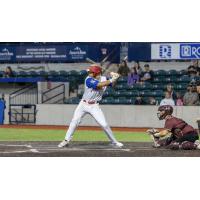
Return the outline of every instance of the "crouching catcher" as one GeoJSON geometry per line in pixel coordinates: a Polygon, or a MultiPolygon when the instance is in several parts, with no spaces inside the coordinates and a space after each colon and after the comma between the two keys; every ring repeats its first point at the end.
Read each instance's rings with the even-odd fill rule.
{"type": "Polygon", "coordinates": [[[200,145],[199,138],[197,131],[191,126],[187,124],[184,120],[177,118],[172,115],[173,111],[173,107],[168,105],[159,106],[157,115],[160,121],[161,120],[165,120],[165,124],[164,129],[165,130],[159,131],[155,129],[151,129],[147,130],[147,132],[151,137],[153,141],[154,145],[152,145],[156,148],[164,147],[172,150],[176,150],[180,149],[187,150],[200,149],[200,145]]]}

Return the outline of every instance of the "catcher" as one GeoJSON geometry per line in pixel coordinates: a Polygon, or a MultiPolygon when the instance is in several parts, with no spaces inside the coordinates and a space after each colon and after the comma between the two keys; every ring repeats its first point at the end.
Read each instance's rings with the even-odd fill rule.
{"type": "Polygon", "coordinates": [[[158,108],[158,112],[157,115],[160,121],[161,120],[165,120],[165,124],[164,129],[165,130],[159,131],[155,129],[151,129],[147,130],[147,132],[151,137],[154,143],[154,145],[153,145],[155,148],[164,147],[174,150],[183,149],[183,150],[187,150],[200,149],[200,145],[199,138],[197,131],[191,126],[187,124],[184,120],[177,118],[172,115],[173,111],[173,107],[169,105],[163,105],[158,108]]]}

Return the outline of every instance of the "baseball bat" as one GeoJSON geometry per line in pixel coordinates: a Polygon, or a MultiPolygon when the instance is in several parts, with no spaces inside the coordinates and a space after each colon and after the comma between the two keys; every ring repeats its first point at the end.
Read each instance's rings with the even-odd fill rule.
{"type": "MultiPolygon", "coordinates": [[[[91,59],[87,57],[86,60],[88,63],[93,64],[97,64],[98,65],[96,62],[91,59]]],[[[104,73],[106,69],[107,68],[103,67],[104,66],[100,64],[100,65],[102,69],[102,73],[104,73]]]]}
{"type": "Polygon", "coordinates": [[[125,56],[123,60],[126,61],[128,60],[128,56],[125,56]]]}
{"type": "Polygon", "coordinates": [[[118,48],[113,49],[101,62],[101,65],[103,65],[108,59],[116,50],[118,48]]]}
{"type": "Polygon", "coordinates": [[[96,62],[91,59],[87,57],[86,60],[87,61],[91,64],[96,64],[96,62]]]}

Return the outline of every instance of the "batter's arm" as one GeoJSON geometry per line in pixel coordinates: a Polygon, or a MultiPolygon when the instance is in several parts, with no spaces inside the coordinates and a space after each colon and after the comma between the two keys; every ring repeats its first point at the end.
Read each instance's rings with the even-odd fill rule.
{"type": "Polygon", "coordinates": [[[106,86],[109,86],[112,82],[109,80],[101,82],[100,81],[97,85],[97,89],[100,89],[106,86]]]}

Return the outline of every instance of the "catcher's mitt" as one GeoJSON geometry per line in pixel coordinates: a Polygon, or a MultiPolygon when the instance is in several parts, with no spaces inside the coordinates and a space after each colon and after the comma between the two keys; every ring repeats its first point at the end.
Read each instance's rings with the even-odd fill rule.
{"type": "Polygon", "coordinates": [[[155,135],[153,134],[160,132],[156,129],[152,128],[153,129],[149,129],[145,132],[148,133],[150,135],[155,135]]]}
{"type": "Polygon", "coordinates": [[[171,132],[170,131],[166,129],[161,131],[157,131],[159,130],[152,128],[154,129],[148,129],[146,132],[150,135],[152,135],[157,138],[161,138],[171,136],[171,132]]]}

